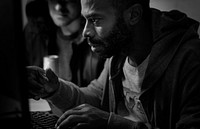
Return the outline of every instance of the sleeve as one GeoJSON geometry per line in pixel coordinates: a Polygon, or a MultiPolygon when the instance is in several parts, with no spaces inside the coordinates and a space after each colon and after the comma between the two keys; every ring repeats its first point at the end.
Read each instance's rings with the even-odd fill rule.
{"type": "Polygon", "coordinates": [[[51,96],[47,98],[46,98],[48,102],[52,103],[54,105],[58,108],[63,112],[69,109],[84,103],[86,103],[96,107],[100,107],[101,100],[103,92],[103,90],[105,86],[108,75],[108,70],[106,64],[108,64],[109,63],[105,63],[104,69],[98,79],[93,80],[87,87],[79,87],[73,83],[68,81],[65,81],[59,78],[60,86],[56,92],[51,96]]]}
{"type": "Polygon", "coordinates": [[[177,129],[191,129],[196,128],[196,126],[200,127],[200,90],[200,80],[199,82],[200,76],[200,64],[197,68],[186,75],[187,77],[181,82],[185,83],[181,86],[183,86],[182,95],[181,93],[181,98],[180,103],[181,101],[180,110],[180,118],[176,125],[177,127],[177,129]]]}
{"type": "Polygon", "coordinates": [[[108,124],[107,129],[151,129],[151,126],[148,124],[147,124],[140,122],[134,122],[130,120],[126,119],[119,115],[115,114],[111,112],[108,120],[108,124]]]}
{"type": "MultiPolygon", "coordinates": [[[[199,82],[200,76],[200,45],[195,45],[195,47],[187,46],[186,45],[188,51],[187,52],[183,58],[185,62],[183,63],[182,64],[180,76],[180,86],[179,90],[180,96],[180,104],[179,108],[180,114],[180,118],[178,122],[176,124],[176,129],[195,129],[200,128],[200,80],[199,82]]],[[[195,43],[199,44],[200,42],[190,42],[190,44],[194,44],[195,43]]]]}

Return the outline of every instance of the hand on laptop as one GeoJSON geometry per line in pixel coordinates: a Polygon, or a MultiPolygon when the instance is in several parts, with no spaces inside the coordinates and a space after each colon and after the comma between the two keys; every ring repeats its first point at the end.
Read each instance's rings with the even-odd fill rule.
{"type": "Polygon", "coordinates": [[[108,119],[110,114],[109,113],[92,106],[88,104],[82,104],[65,112],[58,120],[55,126],[56,126],[56,129],[92,129],[103,129],[107,128],[108,119]]]}

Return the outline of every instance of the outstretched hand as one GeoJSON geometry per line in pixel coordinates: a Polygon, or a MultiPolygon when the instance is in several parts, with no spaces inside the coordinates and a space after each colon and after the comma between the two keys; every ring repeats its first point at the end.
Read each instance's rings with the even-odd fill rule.
{"type": "Polygon", "coordinates": [[[44,98],[50,95],[58,89],[59,85],[58,77],[57,76],[51,69],[43,70],[42,68],[35,66],[27,66],[27,70],[28,82],[29,93],[30,97],[37,100],[41,98],[44,98]]]}
{"type": "Polygon", "coordinates": [[[97,108],[87,104],[83,104],[81,105],[76,107],[72,109],[67,111],[61,116],[57,122],[56,127],[58,129],[95,129],[103,129],[107,128],[107,122],[109,117],[109,113],[101,110],[97,108]]]}

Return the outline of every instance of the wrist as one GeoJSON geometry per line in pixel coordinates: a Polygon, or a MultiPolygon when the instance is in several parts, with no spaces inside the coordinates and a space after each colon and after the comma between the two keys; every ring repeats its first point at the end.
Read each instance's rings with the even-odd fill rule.
{"type": "MultiPolygon", "coordinates": [[[[45,95],[40,98],[44,99],[48,98],[52,96],[58,91],[59,87],[60,84],[57,84],[59,85],[55,88],[57,89],[55,89],[50,92],[45,91],[48,93],[44,93],[47,95],[45,95]]],[[[58,83],[59,83],[59,82],[58,81],[58,83]]]]}

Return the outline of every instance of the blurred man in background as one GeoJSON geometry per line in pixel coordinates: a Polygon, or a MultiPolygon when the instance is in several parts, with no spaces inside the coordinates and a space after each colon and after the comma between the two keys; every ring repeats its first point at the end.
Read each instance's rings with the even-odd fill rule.
{"type": "Polygon", "coordinates": [[[81,9],[80,0],[28,0],[26,7],[26,11],[28,22],[24,30],[27,53],[28,65],[35,65],[43,68],[43,57],[50,55],[58,55],[58,69],[59,67],[58,76],[61,78],[68,81],[71,81],[78,85],[83,87],[88,85],[91,80],[98,77],[103,68],[104,60],[92,52],[88,44],[86,39],[82,36],[82,32],[84,25],[85,21],[83,17],[81,17],[81,9]]]}
{"type": "MultiPolygon", "coordinates": [[[[98,77],[103,68],[104,63],[105,59],[101,58],[91,51],[90,47],[87,42],[87,39],[82,36],[82,32],[85,24],[85,19],[81,15],[81,9],[80,0],[28,0],[26,6],[26,13],[28,21],[24,29],[24,32],[28,64],[26,65],[34,65],[43,68],[45,64],[44,63],[44,57],[52,55],[58,56],[58,71],[56,74],[61,78],[67,81],[71,81],[81,87],[87,86],[90,82],[92,80],[98,77]]],[[[41,100],[37,102],[30,100],[31,107],[33,104],[34,110],[42,111],[39,109],[35,109],[36,105],[44,106],[42,110],[49,109],[48,104],[49,104],[53,113],[59,116],[63,113],[58,109],[50,102],[46,105],[45,101],[41,100]]],[[[37,118],[33,119],[36,124],[38,116],[37,118]]],[[[40,113],[39,115],[46,115],[44,114],[40,113]]]]}

